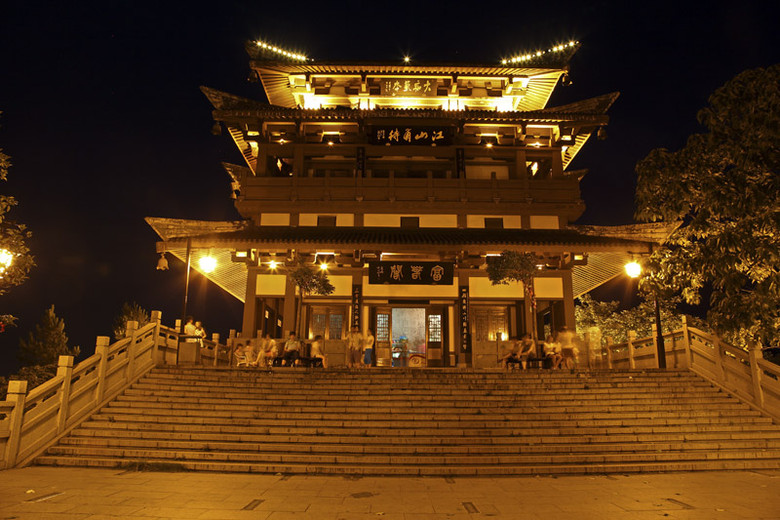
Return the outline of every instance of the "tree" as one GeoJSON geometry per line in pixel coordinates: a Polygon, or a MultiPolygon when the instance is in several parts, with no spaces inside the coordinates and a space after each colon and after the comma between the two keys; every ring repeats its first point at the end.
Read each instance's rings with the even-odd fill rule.
{"type": "MultiPolygon", "coordinates": [[[[588,293],[579,298],[578,304],[575,308],[575,318],[577,330],[584,332],[593,327],[600,329],[602,342],[610,337],[614,343],[622,343],[628,340],[628,332],[634,330],[639,338],[648,337],[652,334],[652,327],[655,311],[653,301],[644,299],[638,306],[621,311],[617,310],[621,304],[617,301],[604,302],[593,299],[588,293]]],[[[681,328],[682,324],[680,315],[676,311],[676,301],[662,300],[661,305],[661,314],[662,332],[666,333],[681,328]]]]}
{"type": "MultiPolygon", "coordinates": [[[[525,301],[529,303],[532,311],[532,315],[536,315],[536,300],[533,285],[533,277],[537,271],[538,257],[532,253],[521,253],[514,251],[504,251],[499,257],[488,257],[486,270],[492,285],[508,285],[511,281],[523,283],[525,301]]],[[[532,337],[536,340],[536,326],[530,326],[532,337]]]]}
{"type": "Polygon", "coordinates": [[[310,294],[329,295],[336,289],[330,282],[324,270],[320,269],[315,269],[313,265],[308,263],[304,259],[299,257],[294,266],[288,275],[298,289],[299,295],[297,309],[295,330],[299,337],[301,333],[301,325],[302,303],[305,296],[310,294]]]}
{"type": "MultiPolygon", "coordinates": [[[[7,218],[7,214],[18,203],[14,197],[6,195],[0,195],[0,295],[7,293],[10,288],[20,285],[27,279],[29,271],[35,265],[25,241],[32,235],[24,225],[7,218]]],[[[10,157],[4,153],[0,147],[0,181],[6,181],[11,162],[10,157]]],[[[5,327],[15,324],[15,316],[3,313],[0,317],[0,333],[5,327]]]]}
{"type": "Polygon", "coordinates": [[[80,351],[79,347],[68,348],[68,337],[65,332],[65,324],[63,320],[56,316],[53,304],[44,314],[40,323],[36,325],[34,332],[29,333],[28,339],[20,339],[19,361],[24,365],[43,365],[56,364],[60,355],[78,356],[80,351]]]}
{"type": "Polygon", "coordinates": [[[780,342],[780,188],[780,64],[765,68],[743,72],[715,91],[709,99],[709,106],[698,112],[698,120],[708,131],[690,136],[685,147],[676,152],[657,148],[637,164],[637,219],[643,221],[682,222],[680,226],[652,256],[646,266],[652,277],[643,283],[653,285],[652,290],[673,290],[689,303],[699,303],[704,288],[710,291],[708,319],[715,331],[735,340],[752,340],[772,344],[780,342]]]}
{"type": "Polygon", "coordinates": [[[150,313],[138,304],[135,302],[125,302],[122,306],[120,313],[114,320],[113,328],[114,338],[117,340],[124,338],[126,334],[127,321],[134,321],[138,322],[138,327],[141,328],[150,322],[150,313]]]}

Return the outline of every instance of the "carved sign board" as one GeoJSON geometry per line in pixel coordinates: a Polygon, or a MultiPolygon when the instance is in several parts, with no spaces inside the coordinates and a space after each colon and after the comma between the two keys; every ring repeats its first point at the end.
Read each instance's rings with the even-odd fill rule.
{"type": "Polygon", "coordinates": [[[384,145],[450,145],[452,142],[452,129],[448,127],[416,126],[371,126],[369,136],[371,144],[384,145]]]}
{"type": "Polygon", "coordinates": [[[379,262],[369,262],[369,284],[386,284],[425,285],[449,285],[453,284],[454,264],[450,262],[397,262],[381,261],[379,262]]]}
{"type": "Polygon", "coordinates": [[[433,97],[437,95],[438,80],[426,78],[385,78],[381,80],[380,89],[381,96],[396,97],[433,97]]]}

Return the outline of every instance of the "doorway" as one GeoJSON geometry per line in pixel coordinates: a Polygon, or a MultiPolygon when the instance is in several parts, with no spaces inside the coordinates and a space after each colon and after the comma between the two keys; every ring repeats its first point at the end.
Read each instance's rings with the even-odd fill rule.
{"type": "Polygon", "coordinates": [[[378,307],[372,308],[372,320],[376,341],[376,362],[378,366],[407,367],[415,368],[441,366],[446,366],[447,353],[445,347],[447,326],[444,306],[409,306],[378,307]]]}

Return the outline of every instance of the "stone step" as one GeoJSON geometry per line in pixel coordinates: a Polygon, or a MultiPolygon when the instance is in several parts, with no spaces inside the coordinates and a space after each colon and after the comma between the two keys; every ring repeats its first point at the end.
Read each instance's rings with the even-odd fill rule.
{"type": "Polygon", "coordinates": [[[746,431],[670,432],[591,434],[585,435],[578,433],[574,434],[539,437],[535,435],[519,436],[475,436],[471,437],[435,435],[402,437],[398,436],[361,436],[357,439],[353,436],[291,433],[277,434],[242,431],[238,433],[215,431],[176,431],[150,428],[145,430],[106,426],[93,428],[81,427],[74,430],[71,435],[75,437],[82,437],[186,440],[210,442],[290,443],[315,444],[327,443],[371,445],[375,444],[428,446],[429,445],[458,446],[511,444],[537,446],[585,443],[598,444],[648,442],[674,442],[775,440],[780,439],[780,431],[776,428],[751,429],[746,431]]]}
{"type": "Polygon", "coordinates": [[[725,459],[659,462],[625,462],[594,464],[589,463],[517,465],[490,465],[456,466],[452,464],[424,466],[397,466],[374,464],[321,464],[317,465],[288,463],[276,464],[253,464],[238,462],[172,461],[165,459],[139,459],[96,457],[89,458],[54,456],[39,457],[38,462],[46,465],[114,468],[128,468],[159,467],[195,471],[300,474],[369,475],[439,476],[475,476],[584,474],[707,471],[775,469],[780,466],[780,459],[725,459]]]}
{"type": "MultiPolygon", "coordinates": [[[[96,428],[104,430],[125,430],[192,431],[195,427],[199,433],[218,433],[290,434],[327,436],[331,435],[359,437],[388,437],[393,436],[426,437],[434,434],[446,436],[472,436],[476,437],[499,436],[524,436],[529,437],[571,435],[603,435],[618,434],[720,432],[746,432],[761,430],[763,425],[751,424],[707,424],[599,426],[539,427],[450,427],[424,428],[385,426],[381,427],[359,426],[324,427],[319,425],[305,426],[293,426],[277,425],[248,427],[232,423],[218,424],[194,424],[185,422],[145,420],[140,415],[135,422],[98,421],[92,420],[85,424],[83,428],[96,428]]],[[[765,424],[763,429],[772,429],[773,425],[765,424]]]]}
{"type": "Polygon", "coordinates": [[[780,429],[772,421],[687,371],[524,371],[440,369],[406,370],[342,370],[300,369],[247,370],[176,367],[156,369],[72,431],[35,463],[108,467],[163,467],[210,471],[354,474],[452,475],[553,474],[605,472],[780,468],[780,429]]]}
{"type": "Polygon", "coordinates": [[[110,414],[136,414],[142,409],[147,416],[162,415],[225,417],[239,417],[238,411],[248,418],[270,419],[325,420],[343,419],[351,415],[359,416],[361,420],[425,420],[448,421],[486,419],[507,421],[577,420],[644,420],[678,418],[754,418],[768,422],[772,420],[743,405],[732,407],[711,407],[692,411],[686,410],[684,414],[677,410],[666,407],[655,407],[650,410],[613,411],[609,410],[585,411],[577,407],[572,412],[540,407],[523,409],[511,406],[487,406],[451,409],[435,407],[423,409],[398,409],[390,407],[308,407],[294,406],[249,408],[245,407],[226,407],[171,403],[167,406],[156,403],[144,407],[142,403],[121,401],[112,403],[95,416],[110,414]]]}
{"type": "MultiPolygon", "coordinates": [[[[288,442],[238,442],[183,440],[106,437],[85,437],[75,436],[64,438],[60,444],[70,446],[181,450],[240,452],[244,451],[278,453],[304,452],[309,453],[396,454],[504,454],[539,453],[541,446],[537,443],[489,444],[479,444],[462,446],[417,444],[413,445],[383,444],[288,442]]],[[[673,451],[736,449],[780,449],[780,438],[772,439],[732,440],[723,441],[701,440],[618,443],[611,442],[578,444],[567,442],[556,444],[548,443],[543,446],[545,453],[598,453],[602,451],[619,452],[673,451]]]]}

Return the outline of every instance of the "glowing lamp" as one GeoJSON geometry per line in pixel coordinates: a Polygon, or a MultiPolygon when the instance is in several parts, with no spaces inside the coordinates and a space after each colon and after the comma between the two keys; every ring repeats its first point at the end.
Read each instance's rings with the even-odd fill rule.
{"type": "Polygon", "coordinates": [[[9,251],[5,249],[0,249],[0,276],[2,276],[8,268],[12,265],[13,261],[13,254],[9,251]]]}
{"type": "Polygon", "coordinates": [[[322,263],[320,263],[319,266],[320,270],[325,271],[328,269],[328,264],[324,262],[322,263]]]}
{"type": "Polygon", "coordinates": [[[280,264],[276,261],[272,260],[268,262],[268,265],[271,270],[276,270],[279,265],[280,264]]]}
{"type": "Polygon", "coordinates": [[[201,269],[204,273],[210,273],[214,271],[217,266],[217,259],[209,255],[208,256],[204,256],[199,259],[199,265],[201,269]]]}
{"type": "Polygon", "coordinates": [[[625,264],[625,271],[628,276],[632,278],[636,278],[640,276],[642,271],[641,265],[637,262],[633,261],[625,264]]]}

